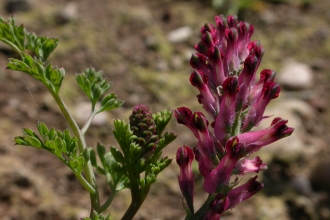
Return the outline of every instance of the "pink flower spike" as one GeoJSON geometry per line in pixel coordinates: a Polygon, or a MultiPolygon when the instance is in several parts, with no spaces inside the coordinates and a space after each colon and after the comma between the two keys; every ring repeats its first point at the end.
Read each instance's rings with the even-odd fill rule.
{"type": "Polygon", "coordinates": [[[273,120],[270,127],[257,131],[243,133],[234,138],[238,138],[240,143],[242,143],[244,146],[246,154],[250,154],[257,151],[263,147],[285,137],[290,136],[294,130],[293,128],[289,127],[286,125],[288,121],[282,119],[278,117],[273,120]]]}
{"type": "Polygon", "coordinates": [[[250,172],[254,172],[258,173],[261,170],[265,170],[267,169],[267,165],[263,163],[259,156],[255,157],[257,158],[251,159],[244,158],[240,160],[236,163],[235,167],[239,172],[239,174],[249,173],[250,172]]]}
{"type": "Polygon", "coordinates": [[[242,156],[243,145],[239,143],[237,138],[231,138],[226,144],[226,151],[227,151],[225,155],[215,169],[213,169],[211,173],[206,177],[204,183],[204,187],[205,191],[211,194],[216,192],[220,186],[227,185],[229,181],[232,171],[235,166],[237,162],[242,156]]]}
{"type": "Polygon", "coordinates": [[[231,190],[228,194],[227,196],[230,202],[228,209],[233,208],[241,202],[251,197],[261,190],[264,186],[263,184],[257,181],[256,182],[257,176],[254,176],[248,181],[244,184],[231,190]]]}
{"type": "Polygon", "coordinates": [[[194,211],[193,205],[194,189],[195,185],[194,178],[191,166],[194,156],[193,150],[187,146],[182,146],[184,147],[179,148],[176,155],[176,161],[177,163],[180,167],[180,175],[178,176],[179,184],[182,193],[187,203],[187,205],[191,212],[192,214],[194,211]]]}

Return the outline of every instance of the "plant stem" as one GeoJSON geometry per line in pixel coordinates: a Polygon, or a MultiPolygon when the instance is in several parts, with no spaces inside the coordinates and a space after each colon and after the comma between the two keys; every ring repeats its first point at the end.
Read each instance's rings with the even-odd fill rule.
{"type": "MultiPolygon", "coordinates": [[[[77,124],[68,110],[64,102],[63,101],[56,92],[55,92],[50,88],[48,88],[54,99],[58,105],[62,112],[62,113],[78,140],[78,145],[80,153],[81,152],[83,152],[86,147],[87,147],[83,133],[82,133],[77,124]]],[[[84,174],[85,172],[87,182],[94,188],[95,192],[93,193],[90,192],[91,206],[91,212],[90,217],[94,216],[93,215],[93,210],[99,213],[100,207],[99,195],[97,186],[94,173],[90,161],[88,161],[84,169],[84,174]]]]}
{"type": "Polygon", "coordinates": [[[135,215],[143,203],[149,191],[150,187],[151,186],[145,186],[149,188],[144,189],[145,192],[142,196],[140,190],[137,191],[139,192],[135,192],[131,189],[132,202],[131,203],[129,207],[126,212],[122,218],[122,220],[129,220],[133,219],[135,215]]]}
{"type": "Polygon", "coordinates": [[[107,199],[105,203],[101,206],[99,212],[100,210],[100,213],[107,209],[113,200],[117,192],[116,190],[113,190],[110,195],[107,199]]]}
{"type": "Polygon", "coordinates": [[[16,53],[21,54],[22,52],[16,45],[4,38],[0,38],[0,42],[1,41],[10,46],[16,53]]]}
{"type": "Polygon", "coordinates": [[[92,111],[91,112],[91,113],[86,123],[81,130],[81,133],[84,135],[88,129],[92,121],[96,114],[95,114],[94,110],[92,111]]]}
{"type": "Polygon", "coordinates": [[[216,194],[210,194],[207,199],[197,212],[195,214],[188,218],[185,219],[188,220],[198,220],[202,219],[203,216],[209,208],[210,203],[213,201],[216,196],[216,194]]]}
{"type": "MultiPolygon", "coordinates": [[[[75,175],[79,181],[84,187],[87,190],[91,193],[94,194],[96,193],[94,188],[91,186],[82,175],[83,174],[75,172],[75,170],[72,170],[75,175]]],[[[66,164],[69,168],[70,167],[69,162],[64,159],[65,158],[60,158],[62,162],[66,164]]]]}
{"type": "Polygon", "coordinates": [[[125,167],[129,168],[128,169],[127,171],[129,176],[131,189],[131,196],[132,200],[130,205],[129,207],[122,218],[122,220],[129,220],[133,219],[133,218],[141,206],[145,199],[149,191],[150,187],[150,185],[146,185],[142,188],[140,188],[140,175],[137,170],[135,165],[134,164],[130,159],[129,153],[128,152],[125,156],[126,159],[125,164],[126,162],[125,167]]]}

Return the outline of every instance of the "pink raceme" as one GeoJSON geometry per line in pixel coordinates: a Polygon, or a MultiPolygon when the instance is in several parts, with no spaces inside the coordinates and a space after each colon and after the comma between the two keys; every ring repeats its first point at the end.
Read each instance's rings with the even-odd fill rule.
{"type": "Polygon", "coordinates": [[[197,160],[199,171],[204,179],[204,189],[209,195],[203,206],[195,213],[191,212],[187,213],[187,220],[191,216],[201,216],[205,219],[220,219],[221,213],[226,210],[234,207],[252,196],[263,188],[263,184],[256,181],[257,175],[244,183],[239,182],[239,176],[248,173],[255,173],[267,169],[267,165],[263,163],[260,157],[250,158],[251,154],[280,139],[291,135],[294,129],[286,125],[288,121],[278,117],[274,119],[268,128],[260,129],[256,128],[262,120],[269,117],[264,115],[266,107],[271,101],[279,96],[281,90],[279,84],[275,82],[275,71],[268,69],[262,70],[257,78],[258,69],[265,51],[259,41],[251,41],[251,37],[254,31],[254,27],[246,22],[238,21],[237,16],[215,16],[215,25],[205,24],[201,29],[201,41],[194,47],[197,51],[191,58],[190,63],[194,70],[190,77],[191,84],[199,90],[198,101],[202,106],[209,117],[198,111],[194,112],[186,107],[177,108],[174,113],[178,123],[185,125],[192,131],[197,140],[192,152],[186,145],[178,150],[177,157],[183,161],[190,161],[186,164],[179,162],[181,172],[179,178],[181,190],[186,201],[192,202],[192,192],[191,155],[197,160]],[[232,178],[235,174],[237,178],[232,178]],[[185,157],[190,159],[183,160],[185,157]]]}

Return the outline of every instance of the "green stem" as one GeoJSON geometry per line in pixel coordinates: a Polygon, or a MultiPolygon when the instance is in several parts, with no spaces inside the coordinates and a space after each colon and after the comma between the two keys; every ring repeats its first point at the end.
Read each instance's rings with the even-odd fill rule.
{"type": "MultiPolygon", "coordinates": [[[[54,92],[51,88],[48,88],[54,99],[58,105],[62,112],[62,113],[78,140],[78,145],[80,153],[81,151],[82,153],[86,147],[87,149],[87,147],[83,133],[82,133],[77,124],[71,115],[62,99],[60,98],[58,94],[54,92]]],[[[90,161],[88,161],[84,169],[84,174],[85,172],[87,182],[94,188],[94,193],[90,192],[91,204],[91,213],[90,215],[92,218],[93,214],[93,210],[99,213],[100,205],[99,195],[97,186],[94,173],[90,161]]]]}
{"type": "MultiPolygon", "coordinates": [[[[72,170],[75,175],[79,181],[85,188],[87,190],[92,194],[95,194],[96,192],[95,190],[90,183],[86,181],[86,179],[80,174],[82,173],[78,173],[74,171],[76,170],[72,170]]],[[[68,161],[63,158],[58,158],[63,162],[71,169],[68,161]]]]}
{"type": "Polygon", "coordinates": [[[100,213],[107,209],[113,200],[117,192],[116,190],[113,190],[110,195],[107,199],[105,203],[101,206],[99,212],[100,210],[100,213]]]}
{"type": "Polygon", "coordinates": [[[92,121],[95,116],[96,115],[94,111],[92,111],[86,123],[81,130],[81,133],[84,135],[88,129],[92,121]]]}
{"type": "Polygon", "coordinates": [[[241,121],[241,115],[242,115],[241,111],[240,111],[236,113],[236,115],[234,123],[232,129],[231,136],[235,136],[239,134],[240,134],[241,124],[242,124],[241,121]]]}
{"type": "Polygon", "coordinates": [[[210,203],[213,201],[216,196],[216,194],[210,194],[207,199],[201,207],[195,214],[188,218],[185,219],[188,220],[201,220],[204,215],[209,208],[210,203]]]}
{"type": "Polygon", "coordinates": [[[129,207],[126,212],[122,218],[122,220],[132,220],[139,209],[143,203],[149,191],[150,187],[151,186],[145,186],[148,187],[144,189],[144,191],[147,192],[142,195],[140,190],[137,192],[133,192],[133,190],[131,190],[132,201],[129,207]]]}
{"type": "Polygon", "coordinates": [[[16,45],[4,38],[0,38],[0,41],[4,42],[6,44],[12,48],[16,53],[21,54],[22,52],[16,45]]]}
{"type": "Polygon", "coordinates": [[[131,162],[129,154],[128,152],[125,156],[126,160],[125,163],[125,167],[129,168],[128,169],[128,173],[130,181],[131,189],[131,196],[132,200],[130,205],[129,207],[122,218],[122,220],[129,220],[133,219],[133,218],[141,206],[145,199],[147,195],[150,188],[150,185],[145,185],[142,190],[142,188],[140,188],[140,175],[136,169],[136,167],[132,161],[131,162]]]}
{"type": "Polygon", "coordinates": [[[88,190],[90,194],[96,194],[96,193],[95,189],[91,186],[81,174],[82,173],[78,174],[80,173],[74,173],[77,178],[82,185],[88,190]]]}

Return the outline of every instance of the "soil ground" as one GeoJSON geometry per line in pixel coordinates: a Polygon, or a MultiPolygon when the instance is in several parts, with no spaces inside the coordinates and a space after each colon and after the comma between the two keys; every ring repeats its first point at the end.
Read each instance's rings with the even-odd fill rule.
{"type": "MultiPolygon", "coordinates": [[[[67,74],[61,93],[70,109],[76,110],[78,104],[87,100],[75,84],[75,73],[79,73],[90,66],[103,71],[106,78],[113,82],[111,91],[126,102],[122,108],[109,113],[109,119],[101,126],[93,125],[87,134],[88,146],[96,146],[97,141],[109,145],[115,145],[111,131],[113,118],[127,118],[134,104],[142,103],[151,106],[154,111],[182,106],[188,106],[195,109],[199,108],[195,98],[197,92],[189,84],[188,78],[190,73],[189,58],[193,47],[198,41],[200,27],[205,23],[214,23],[213,17],[219,13],[211,5],[211,1],[207,0],[180,1],[168,0],[153,1],[143,0],[99,1],[84,0],[78,1],[56,0],[33,0],[29,11],[15,13],[17,23],[23,23],[27,30],[37,34],[57,37],[60,41],[58,48],[49,59],[55,65],[65,68],[67,74]],[[183,43],[171,44],[166,40],[167,32],[183,26],[190,26],[193,30],[193,35],[183,43]],[[58,13],[63,11],[67,4],[75,4],[78,13],[66,24],[58,24],[58,13]]],[[[89,197],[68,168],[48,152],[20,146],[14,146],[12,137],[21,135],[20,128],[25,127],[35,128],[38,120],[45,122],[49,126],[58,129],[65,129],[67,125],[45,89],[40,83],[28,76],[21,73],[5,70],[7,59],[16,55],[0,43],[0,214],[0,219],[34,219],[76,219],[89,213],[89,197]]],[[[239,15],[240,20],[245,20],[255,26],[254,39],[260,40],[266,51],[261,68],[269,68],[277,70],[289,59],[294,59],[307,64],[313,68],[316,85],[311,98],[306,98],[318,114],[311,122],[306,123],[306,130],[314,136],[328,143],[330,139],[328,133],[330,125],[329,99],[330,83],[329,71],[330,63],[330,1],[316,0],[305,6],[302,1],[286,1],[289,3],[271,3],[267,1],[260,1],[254,5],[243,10],[239,15]]],[[[175,162],[166,170],[152,189],[150,194],[135,219],[183,219],[184,213],[182,208],[180,191],[176,182],[178,169],[175,162]]],[[[183,144],[194,146],[192,134],[173,120],[168,128],[180,136],[164,153],[174,159],[176,149],[183,144]]],[[[229,214],[223,219],[267,219],[256,215],[258,201],[252,200],[237,208],[236,214],[229,214]]],[[[109,210],[115,219],[119,219],[129,203],[129,195],[127,191],[123,191],[109,210]]],[[[304,212],[287,200],[287,215],[292,219],[325,219],[326,214],[312,215],[304,212]]],[[[105,196],[109,193],[106,182],[99,177],[101,195],[105,196]]],[[[0,15],[6,19],[10,16],[0,4],[0,15]]],[[[324,157],[329,156],[330,148],[319,153],[324,157]]],[[[312,159],[306,165],[306,170],[314,165],[312,159]]],[[[203,198],[202,194],[197,192],[198,197],[203,198]]],[[[329,209],[321,209],[329,213],[329,209]]]]}

